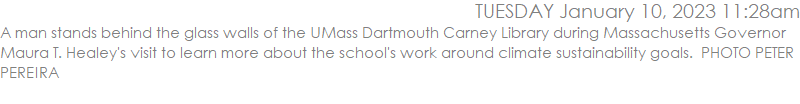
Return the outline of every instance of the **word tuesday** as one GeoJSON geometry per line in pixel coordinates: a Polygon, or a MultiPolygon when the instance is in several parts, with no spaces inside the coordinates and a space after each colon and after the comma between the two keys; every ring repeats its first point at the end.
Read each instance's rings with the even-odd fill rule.
{"type": "MultiPolygon", "coordinates": [[[[527,6],[524,4],[475,4],[478,8],[478,18],[530,18],[534,17],[545,18],[549,18],[554,6],[553,4],[542,4],[542,7],[538,4],[534,4],[533,6],[527,6]]],[[[635,8],[594,8],[568,7],[568,4],[564,4],[564,14],[559,18],[623,18],[627,17],[626,22],[629,22],[634,12],[635,8]]]]}

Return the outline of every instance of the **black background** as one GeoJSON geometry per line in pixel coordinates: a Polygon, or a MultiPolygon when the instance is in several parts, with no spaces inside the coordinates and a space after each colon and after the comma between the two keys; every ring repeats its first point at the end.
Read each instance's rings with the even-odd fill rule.
{"type": "MultiPolygon", "coordinates": [[[[122,3],[110,3],[99,5],[79,5],[54,4],[47,8],[24,9],[32,6],[17,6],[18,9],[6,10],[2,26],[11,30],[36,29],[53,30],[57,27],[64,29],[78,29],[106,27],[106,29],[164,27],[169,30],[188,30],[194,28],[220,30],[243,30],[248,26],[261,31],[275,27],[288,27],[309,31],[309,27],[336,27],[340,30],[351,29],[361,31],[361,27],[371,27],[375,29],[423,29],[433,27],[441,31],[446,27],[454,27],[458,29],[498,29],[511,26],[521,29],[555,30],[560,27],[602,30],[603,27],[618,27],[622,29],[676,29],[690,30],[696,26],[711,30],[717,27],[746,30],[753,29],[788,29],[784,39],[642,39],[600,39],[594,42],[587,39],[559,39],[550,37],[545,41],[538,39],[503,39],[498,35],[493,42],[488,39],[266,39],[196,39],[190,42],[179,39],[2,39],[2,47],[22,49],[49,49],[53,47],[61,47],[58,54],[64,56],[66,47],[113,49],[117,47],[127,50],[135,50],[139,47],[158,47],[194,49],[256,49],[260,51],[274,47],[281,49],[296,49],[316,47],[335,50],[360,49],[381,49],[386,46],[396,50],[433,48],[437,50],[450,49],[488,49],[495,46],[495,51],[509,47],[520,49],[534,49],[538,47],[551,50],[584,48],[611,49],[615,47],[637,47],[641,50],[663,49],[672,50],[680,47],[689,50],[694,59],[664,59],[654,62],[646,58],[641,62],[636,59],[444,59],[266,59],[155,59],[117,58],[112,61],[108,59],[0,59],[0,66],[38,66],[57,67],[60,75],[65,75],[59,82],[77,84],[132,84],[132,86],[171,85],[242,86],[260,88],[306,88],[310,89],[367,85],[379,88],[390,86],[402,88],[426,88],[440,85],[473,86],[489,86],[562,88],[568,86],[590,86],[628,84],[688,83],[705,84],[712,82],[765,82],[791,78],[786,73],[796,69],[794,59],[739,59],[700,59],[701,47],[742,46],[750,48],[776,46],[794,46],[797,19],[755,19],[733,18],[733,5],[729,7],[731,18],[723,18],[723,3],[736,4],[732,2],[680,2],[685,3],[715,3],[718,16],[713,19],[642,19],[642,3],[652,4],[661,3],[665,14],[670,17],[677,11],[670,2],[601,3],[593,2],[488,2],[376,2],[304,2],[300,3],[252,2],[122,3]],[[476,18],[476,3],[500,4],[508,3],[532,5],[545,3],[554,5],[551,18],[498,19],[476,18]],[[625,18],[612,19],[602,18],[564,19],[559,17],[564,3],[568,3],[571,8],[587,7],[592,8],[637,8],[629,22],[625,22],[625,18]]],[[[798,6],[771,2],[770,7],[796,7],[798,6]]],[[[739,15],[749,15],[751,11],[741,11],[739,15]]],[[[749,3],[739,3],[744,7],[749,3]]]]}

